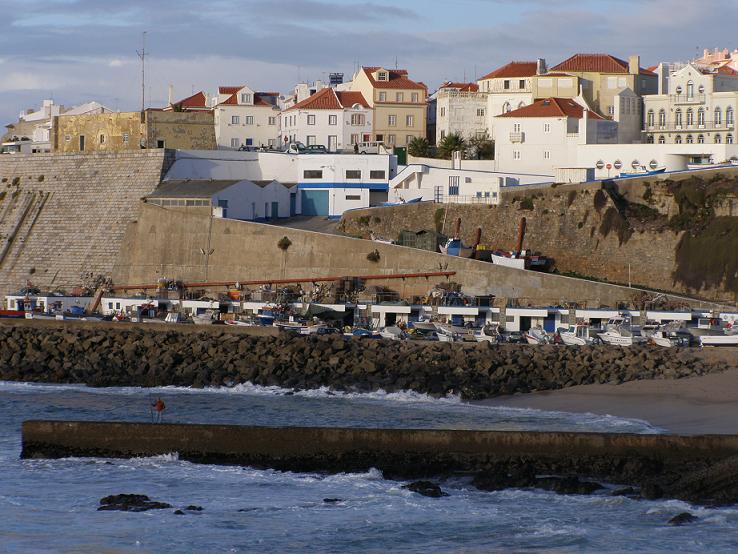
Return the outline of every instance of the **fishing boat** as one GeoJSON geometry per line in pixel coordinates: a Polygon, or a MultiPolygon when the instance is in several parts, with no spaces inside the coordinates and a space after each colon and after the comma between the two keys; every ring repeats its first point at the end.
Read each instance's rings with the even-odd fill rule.
{"type": "Polygon", "coordinates": [[[527,343],[531,345],[538,345],[547,344],[550,342],[550,338],[546,332],[542,329],[538,328],[532,328],[522,334],[527,343]]]}
{"type": "Polygon", "coordinates": [[[490,325],[485,325],[483,328],[479,329],[474,332],[474,337],[477,342],[492,342],[496,343],[502,341],[502,337],[499,331],[499,327],[494,327],[490,325]]]}
{"type": "Polygon", "coordinates": [[[662,167],[654,169],[647,168],[645,165],[642,165],[630,172],[622,172],[619,174],[619,178],[626,178],[643,177],[661,174],[666,172],[666,167],[662,167]]]}
{"type": "Polygon", "coordinates": [[[731,158],[730,163],[730,164],[734,166],[738,165],[738,158],[731,158]]]}
{"type": "Polygon", "coordinates": [[[687,165],[687,170],[693,170],[710,169],[724,167],[732,164],[728,162],[714,162],[712,157],[708,156],[694,156],[691,160],[687,165]]]}
{"type": "Polygon", "coordinates": [[[596,332],[588,325],[574,324],[576,325],[570,325],[564,330],[563,328],[558,331],[560,338],[564,345],[571,346],[584,346],[593,344],[597,336],[596,332]]]}
{"type": "Polygon", "coordinates": [[[730,334],[724,333],[722,334],[715,334],[703,335],[699,337],[700,346],[705,347],[730,346],[734,347],[738,346],[738,334],[730,334]]]}
{"type": "Polygon", "coordinates": [[[403,340],[406,336],[405,332],[397,326],[388,326],[379,331],[379,334],[382,338],[390,340],[403,340]]]}
{"type": "Polygon", "coordinates": [[[447,241],[445,245],[440,245],[439,248],[440,252],[447,255],[456,256],[464,258],[471,258],[474,254],[475,250],[474,248],[465,246],[459,238],[452,238],[447,241]]]}
{"type": "Polygon", "coordinates": [[[635,344],[643,344],[647,339],[639,335],[635,334],[631,326],[629,318],[617,317],[608,321],[604,332],[598,333],[598,338],[608,345],[625,346],[631,346],[635,344]]]}
{"type": "Polygon", "coordinates": [[[194,324],[199,325],[212,325],[214,322],[214,312],[211,310],[206,310],[204,313],[192,316],[192,320],[194,324]]]}
{"type": "Polygon", "coordinates": [[[673,347],[674,343],[670,337],[667,331],[661,330],[657,330],[647,336],[648,342],[657,346],[666,347],[673,347]]]}

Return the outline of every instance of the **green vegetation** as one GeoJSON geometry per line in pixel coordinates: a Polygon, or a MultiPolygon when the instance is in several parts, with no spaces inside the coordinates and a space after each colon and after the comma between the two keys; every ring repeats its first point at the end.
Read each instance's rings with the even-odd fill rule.
{"type": "Polygon", "coordinates": [[[373,224],[377,224],[381,223],[381,218],[380,218],[377,216],[373,216],[371,221],[372,221],[373,224]]]}
{"type": "Polygon", "coordinates": [[[442,232],[443,224],[445,213],[445,208],[437,208],[434,214],[434,220],[436,232],[440,233],[442,232]]]}
{"type": "Polygon", "coordinates": [[[43,182],[45,178],[44,175],[40,175],[37,177],[37,181],[39,182],[43,182]]]}
{"type": "Polygon", "coordinates": [[[19,186],[20,182],[20,177],[14,177],[12,180],[11,184],[14,186],[19,186]]]}
{"type": "Polygon", "coordinates": [[[532,210],[534,209],[534,205],[533,201],[531,197],[524,197],[524,198],[520,200],[519,210],[532,210]]]}
{"type": "Polygon", "coordinates": [[[375,250],[369,253],[368,253],[366,257],[368,261],[375,263],[377,263],[380,261],[381,257],[380,253],[375,248],[375,250]]]}
{"type": "Polygon", "coordinates": [[[427,139],[423,137],[414,137],[408,144],[408,154],[414,157],[428,157],[430,153],[430,147],[429,143],[427,139]]]}
{"type": "Polygon", "coordinates": [[[290,239],[286,236],[284,236],[279,240],[277,244],[278,248],[282,250],[283,251],[287,251],[291,245],[292,243],[290,239]]]}
{"type": "Polygon", "coordinates": [[[438,154],[441,159],[451,159],[453,151],[461,151],[465,154],[467,147],[465,140],[459,134],[451,133],[443,138],[438,145],[438,154]]]}
{"type": "Polygon", "coordinates": [[[472,137],[468,142],[470,158],[480,160],[494,160],[494,141],[492,141],[486,132],[483,135],[472,137]]]}

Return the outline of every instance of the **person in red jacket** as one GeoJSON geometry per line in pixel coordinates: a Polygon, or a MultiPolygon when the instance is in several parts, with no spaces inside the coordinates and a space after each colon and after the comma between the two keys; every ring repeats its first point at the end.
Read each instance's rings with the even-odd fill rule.
{"type": "Polygon", "coordinates": [[[157,423],[161,423],[163,420],[163,413],[166,408],[165,404],[160,397],[152,404],[152,408],[153,408],[155,412],[155,416],[154,421],[157,423]]]}

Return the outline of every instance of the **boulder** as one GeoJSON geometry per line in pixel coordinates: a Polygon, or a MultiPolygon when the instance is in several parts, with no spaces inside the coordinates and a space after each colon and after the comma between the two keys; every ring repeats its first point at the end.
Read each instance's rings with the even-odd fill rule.
{"type": "Polygon", "coordinates": [[[697,521],[699,518],[688,512],[683,512],[671,518],[668,522],[669,525],[680,526],[697,521]]]}
{"type": "Polygon", "coordinates": [[[173,507],[170,504],[151,500],[148,496],[139,494],[120,494],[107,496],[101,499],[98,511],[122,511],[141,512],[154,509],[165,509],[173,507]]]}
{"type": "Polygon", "coordinates": [[[449,495],[441,489],[439,485],[429,481],[417,481],[401,486],[403,488],[427,497],[436,498],[444,497],[449,495]]]}

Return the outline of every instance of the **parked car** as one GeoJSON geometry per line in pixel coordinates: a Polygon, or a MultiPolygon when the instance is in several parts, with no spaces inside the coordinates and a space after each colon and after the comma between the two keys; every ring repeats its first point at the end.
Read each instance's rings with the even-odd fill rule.
{"type": "Polygon", "coordinates": [[[387,149],[382,141],[372,141],[370,142],[364,142],[358,143],[358,153],[363,154],[386,154],[391,152],[387,149]]]}
{"type": "Polygon", "coordinates": [[[300,154],[305,153],[307,147],[303,143],[299,142],[290,142],[292,143],[285,144],[281,150],[283,152],[293,154],[300,154]]]}
{"type": "Polygon", "coordinates": [[[327,154],[328,152],[327,148],[323,145],[309,145],[305,147],[305,151],[302,153],[311,154],[327,154]]]}

